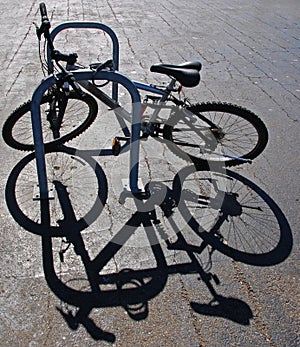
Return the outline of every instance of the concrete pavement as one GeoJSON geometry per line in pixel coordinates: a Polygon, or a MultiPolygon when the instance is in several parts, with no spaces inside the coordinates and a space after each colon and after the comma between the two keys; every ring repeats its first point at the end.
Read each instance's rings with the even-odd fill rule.
{"type": "MultiPolygon", "coordinates": [[[[120,40],[120,70],[132,79],[154,83],[161,82],[161,76],[149,72],[151,64],[162,62],[175,63],[196,59],[203,62],[201,86],[187,92],[193,101],[225,101],[244,106],[258,114],[268,127],[270,140],[265,151],[253,164],[234,169],[226,175],[226,183],[239,188],[239,192],[251,192],[254,202],[263,212],[262,216],[249,213],[240,216],[240,232],[250,234],[254,229],[263,249],[268,244],[277,246],[275,238],[281,236],[279,251],[274,253],[274,265],[268,267],[263,258],[256,258],[257,266],[233,259],[209,247],[200,252],[201,239],[188,228],[185,218],[178,211],[168,215],[157,208],[155,216],[151,209],[136,214],[137,206],[130,198],[121,206],[118,201],[128,169],[128,152],[118,157],[97,156],[79,152],[70,155],[61,177],[71,179],[76,195],[69,195],[75,212],[87,214],[97,197],[96,184],[105,189],[105,179],[108,185],[107,202],[100,214],[87,215],[86,219],[91,225],[80,234],[69,227],[67,237],[73,244],[67,249],[66,239],[42,237],[25,229],[29,222],[18,216],[18,224],[8,211],[7,202],[13,194],[23,203],[32,220],[37,220],[32,199],[22,199],[26,186],[35,173],[27,154],[10,149],[1,139],[1,229],[0,237],[1,257],[0,282],[0,346],[253,346],[299,346],[299,154],[299,39],[299,9],[296,1],[233,1],[165,1],[141,2],[106,0],[56,2],[49,0],[47,6],[53,27],[63,21],[72,20],[102,22],[112,27],[120,40]],[[19,188],[11,189],[12,173],[18,162],[20,167],[19,188]],[[183,240],[171,247],[165,239],[176,240],[175,231],[182,230],[183,240]],[[293,251],[289,254],[289,233],[293,235],[293,251]],[[258,232],[270,231],[266,240],[258,232]],[[78,175],[68,172],[78,167],[78,175]]],[[[2,65],[0,82],[1,94],[1,125],[13,109],[29,99],[42,78],[33,21],[39,22],[38,2],[26,0],[21,4],[13,0],[8,3],[1,0],[0,60],[2,65]]],[[[186,172],[187,164],[168,151],[160,142],[151,139],[141,144],[141,176],[143,184],[151,182],[172,192],[175,174],[186,172]]],[[[67,51],[77,51],[83,64],[110,58],[109,41],[105,35],[85,31],[72,33],[58,41],[57,47],[67,51]]],[[[119,131],[109,112],[104,112],[87,132],[68,144],[79,149],[93,149],[95,154],[103,148],[109,148],[111,140],[119,131]]],[[[186,189],[192,189],[197,172],[185,180],[186,189]]],[[[120,97],[126,99],[125,92],[121,90],[120,97]]],[[[194,210],[195,219],[199,211],[194,210]]]]}

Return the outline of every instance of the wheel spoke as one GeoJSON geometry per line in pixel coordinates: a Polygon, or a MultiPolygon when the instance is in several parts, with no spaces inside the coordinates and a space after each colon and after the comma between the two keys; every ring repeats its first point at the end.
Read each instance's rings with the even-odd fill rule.
{"type": "Polygon", "coordinates": [[[184,117],[180,118],[177,112],[176,119],[171,119],[166,123],[171,125],[166,125],[163,134],[165,139],[169,140],[169,148],[176,154],[184,158],[187,154],[195,163],[204,160],[226,162],[227,166],[241,164],[240,160],[226,157],[227,154],[238,158],[245,157],[249,159],[253,159],[263,151],[267,143],[268,137],[267,131],[262,121],[253,113],[241,107],[223,103],[209,103],[194,105],[188,109],[199,118],[194,118],[192,123],[184,117]],[[210,129],[213,129],[213,123],[220,131],[218,138],[218,132],[213,133],[210,129]]]}

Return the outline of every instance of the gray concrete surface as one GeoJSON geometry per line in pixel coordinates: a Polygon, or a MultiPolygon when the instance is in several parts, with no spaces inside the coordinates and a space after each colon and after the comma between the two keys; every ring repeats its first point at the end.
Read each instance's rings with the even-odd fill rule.
{"type": "MultiPolygon", "coordinates": [[[[268,127],[270,139],[265,151],[253,164],[234,169],[240,176],[250,179],[255,185],[247,185],[241,178],[231,180],[255,195],[262,207],[264,220],[252,217],[253,226],[244,222],[242,232],[250,234],[252,230],[270,230],[270,245],[281,230],[283,247],[274,256],[275,265],[268,266],[259,258],[256,266],[237,261],[215,250],[210,256],[211,247],[197,253],[201,240],[191,232],[176,211],[172,217],[188,243],[169,249],[165,241],[149,246],[155,234],[158,239],[167,231],[172,241],[171,219],[158,215],[162,222],[157,224],[152,215],[142,216],[142,224],[132,199],[120,206],[118,199],[122,188],[121,179],[127,176],[128,152],[118,157],[93,156],[103,169],[108,182],[108,201],[102,212],[82,234],[82,239],[75,233],[69,235],[76,249],[72,246],[65,252],[63,262],[58,253],[67,246],[58,236],[51,239],[30,232],[18,224],[8,211],[5,195],[20,194],[7,189],[7,182],[13,169],[27,154],[10,149],[1,138],[1,223],[0,244],[1,256],[0,279],[0,346],[259,346],[299,346],[299,115],[300,102],[299,68],[300,14],[297,1],[227,1],[118,1],[114,0],[60,1],[48,0],[47,5],[53,26],[67,20],[91,20],[105,23],[114,29],[120,41],[120,70],[131,78],[155,83],[162,79],[148,70],[151,64],[162,62],[177,63],[199,58],[203,63],[202,83],[188,93],[191,98],[198,101],[218,100],[243,105],[259,115],[268,127]],[[289,227],[293,236],[293,251],[285,257],[289,227]],[[113,242],[124,231],[129,238],[121,247],[113,242]]],[[[42,78],[33,21],[39,22],[38,1],[0,1],[1,123],[16,107],[30,98],[35,87],[42,78]]],[[[186,168],[186,163],[174,156],[159,142],[151,140],[142,143],[141,177],[144,183],[159,181],[170,188],[175,174],[186,168]]],[[[77,51],[83,63],[110,58],[107,36],[81,31],[58,42],[64,49],[77,51]]],[[[76,148],[87,149],[109,148],[111,139],[119,132],[108,111],[85,134],[69,144],[76,148]]],[[[78,176],[71,176],[73,186],[79,187],[73,205],[87,211],[94,196],[95,177],[87,165],[78,176]]],[[[21,194],[35,169],[27,163],[21,176],[21,194]]],[[[34,204],[29,201],[26,212],[34,219],[34,204]]]]}

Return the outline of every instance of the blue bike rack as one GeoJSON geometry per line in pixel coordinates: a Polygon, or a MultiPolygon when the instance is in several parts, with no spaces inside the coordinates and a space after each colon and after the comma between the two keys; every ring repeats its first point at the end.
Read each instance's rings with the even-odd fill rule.
{"type": "MultiPolygon", "coordinates": [[[[141,107],[140,96],[134,83],[126,77],[118,72],[114,71],[102,71],[95,73],[94,71],[86,70],[81,70],[73,73],[76,80],[108,80],[124,86],[130,94],[132,103],[132,116],[131,129],[130,152],[130,171],[129,176],[130,188],[132,193],[137,193],[140,191],[138,187],[139,154],[139,145],[141,121],[141,107]]],[[[47,176],[45,158],[45,154],[41,122],[41,116],[40,105],[43,94],[53,85],[57,82],[57,78],[55,76],[51,75],[44,80],[35,91],[32,98],[31,109],[32,124],[35,149],[38,180],[41,200],[49,199],[48,191],[47,176]]]]}
{"type": "MultiPolygon", "coordinates": [[[[73,29],[97,29],[103,31],[107,33],[111,39],[112,43],[112,55],[114,63],[115,70],[119,70],[119,44],[118,39],[114,31],[109,27],[101,23],[95,22],[64,22],[56,27],[51,31],[50,36],[53,43],[55,38],[58,34],[64,30],[73,29]]],[[[47,53],[48,71],[49,75],[53,73],[54,69],[51,59],[51,53],[48,45],[47,49],[47,53]]],[[[116,102],[118,99],[118,87],[117,83],[113,83],[112,92],[112,97],[116,102]]]]}

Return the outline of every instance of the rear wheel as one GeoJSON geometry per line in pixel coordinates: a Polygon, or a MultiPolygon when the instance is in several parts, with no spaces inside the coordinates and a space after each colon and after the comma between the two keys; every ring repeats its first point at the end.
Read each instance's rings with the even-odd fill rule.
{"type": "MultiPolygon", "coordinates": [[[[59,138],[54,132],[53,127],[48,119],[49,109],[49,103],[53,101],[53,95],[46,95],[42,97],[40,108],[41,110],[41,120],[45,149],[50,150],[56,147],[57,145],[62,144],[74,138],[79,135],[91,125],[97,116],[98,108],[97,103],[93,97],[87,94],[83,98],[72,91],[67,98],[67,103],[59,129],[59,138]]],[[[31,118],[31,101],[28,101],[13,112],[6,121],[3,127],[3,137],[6,143],[13,148],[26,151],[34,151],[34,145],[31,118]]]]}
{"type": "Polygon", "coordinates": [[[225,103],[202,103],[193,105],[182,111],[174,112],[164,127],[163,134],[164,138],[168,140],[170,148],[174,153],[184,158],[189,157],[196,164],[201,164],[204,160],[221,162],[228,166],[239,165],[245,161],[236,158],[250,159],[254,159],[265,149],[268,139],[268,133],[264,124],[255,114],[250,111],[238,106],[225,103]]]}

